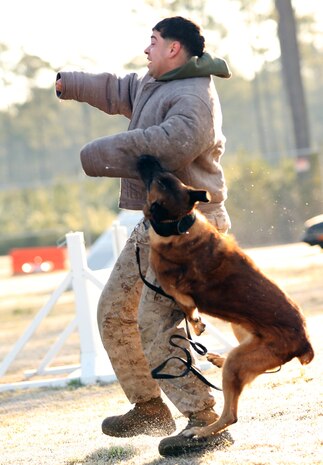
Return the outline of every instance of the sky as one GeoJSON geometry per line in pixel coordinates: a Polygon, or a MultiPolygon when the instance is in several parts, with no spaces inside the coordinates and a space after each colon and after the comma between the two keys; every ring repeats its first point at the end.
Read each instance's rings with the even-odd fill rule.
{"type": "MultiPolygon", "coordinates": [[[[29,54],[39,56],[45,61],[49,61],[55,71],[64,70],[82,70],[92,72],[110,71],[120,75],[125,73],[124,65],[137,56],[144,56],[143,51],[149,43],[152,26],[161,19],[172,14],[159,7],[156,0],[154,8],[148,6],[144,0],[65,0],[60,3],[46,0],[2,0],[0,23],[0,44],[6,44],[10,50],[0,57],[0,61],[10,64],[16,62],[22,51],[29,54]]],[[[238,8],[238,3],[234,0],[207,0],[206,11],[211,12],[217,20],[225,25],[229,31],[227,39],[220,41],[216,32],[209,36],[205,34],[207,43],[217,43],[217,56],[229,55],[230,64],[247,78],[252,78],[256,69],[260,67],[264,59],[271,61],[279,56],[279,46],[276,35],[275,22],[269,21],[260,31],[257,26],[251,27],[240,19],[238,8]],[[266,56],[256,58],[250,45],[256,36],[259,45],[269,48],[266,56]]],[[[24,79],[16,80],[13,86],[4,87],[0,70],[0,108],[4,108],[14,101],[23,101],[26,93],[24,79]]],[[[313,12],[320,21],[323,29],[323,5],[321,0],[293,0],[297,8],[313,12]]],[[[48,86],[55,81],[56,72],[51,75],[44,76],[40,85],[48,86]]],[[[259,11],[265,10],[272,0],[259,0],[259,11]]],[[[191,19],[199,22],[199,18],[192,15],[191,19]]]]}

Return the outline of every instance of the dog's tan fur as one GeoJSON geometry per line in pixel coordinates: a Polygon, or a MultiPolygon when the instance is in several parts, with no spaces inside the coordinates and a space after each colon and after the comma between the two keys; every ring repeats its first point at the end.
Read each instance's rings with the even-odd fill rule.
{"type": "MultiPolygon", "coordinates": [[[[231,322],[238,340],[240,344],[229,353],[226,360],[213,356],[213,362],[217,365],[223,365],[222,380],[224,399],[224,407],[220,418],[214,423],[206,427],[194,428],[187,431],[187,435],[206,436],[216,434],[237,421],[237,414],[239,397],[245,385],[253,381],[258,375],[282,365],[294,358],[298,358],[301,364],[307,364],[312,360],[314,353],[307,332],[305,319],[299,307],[274,283],[263,274],[237,244],[232,236],[220,234],[214,226],[196,209],[198,194],[192,195],[196,190],[184,185],[174,175],[154,167],[149,170],[150,156],[138,170],[147,187],[147,202],[144,208],[144,215],[155,223],[160,215],[165,223],[180,219],[193,209],[196,213],[196,221],[185,234],[163,237],[150,228],[150,261],[159,283],[165,292],[172,296],[187,315],[197,334],[203,332],[204,326],[197,311],[231,322]]],[[[212,362],[212,354],[208,357],[212,362]]]]}

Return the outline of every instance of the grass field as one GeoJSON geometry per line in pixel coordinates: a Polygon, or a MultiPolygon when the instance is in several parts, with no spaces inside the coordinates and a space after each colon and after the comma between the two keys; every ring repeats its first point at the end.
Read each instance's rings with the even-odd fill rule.
{"type": "MultiPolygon", "coordinates": [[[[296,465],[311,465],[322,464],[323,398],[322,394],[323,340],[322,336],[323,318],[323,253],[319,248],[298,244],[268,248],[254,249],[248,251],[263,270],[286,290],[304,309],[316,355],[312,363],[304,368],[295,360],[284,366],[279,373],[260,376],[242,395],[239,411],[239,422],[229,428],[236,442],[229,449],[173,459],[161,458],[158,453],[159,438],[143,436],[127,439],[108,438],[101,433],[100,424],[105,416],[123,413],[130,408],[117,382],[107,385],[79,386],[75,383],[64,389],[34,389],[0,392],[0,430],[1,444],[0,465],[21,465],[29,464],[44,465],[92,465],[96,464],[157,465],[219,464],[224,465],[244,464],[259,465],[273,464],[296,465]]],[[[54,289],[63,279],[63,273],[11,277],[8,258],[0,257],[0,300],[0,361],[4,357],[54,289]]],[[[23,381],[25,370],[35,368],[47,351],[48,347],[71,319],[74,313],[73,292],[67,291],[0,382],[23,381]]],[[[57,365],[79,362],[78,337],[76,333],[71,336],[55,361],[57,365]]],[[[170,403],[179,431],[187,422],[170,403]]],[[[210,371],[206,374],[215,382],[220,382],[220,372],[210,371]]],[[[228,326],[216,321],[215,325],[231,338],[228,326]]],[[[220,409],[222,405],[222,393],[214,392],[220,409]]]]}

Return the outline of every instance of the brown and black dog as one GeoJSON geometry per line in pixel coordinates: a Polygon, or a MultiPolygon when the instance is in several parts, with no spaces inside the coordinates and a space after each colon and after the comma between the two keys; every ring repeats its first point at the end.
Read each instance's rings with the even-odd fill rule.
{"type": "Polygon", "coordinates": [[[237,421],[237,414],[239,397],[245,385],[251,382],[259,375],[282,365],[296,357],[304,365],[310,363],[314,356],[314,352],[310,342],[306,327],[306,322],[300,309],[278,286],[265,276],[239,247],[231,236],[220,234],[196,208],[198,202],[209,202],[209,194],[204,190],[197,190],[183,184],[177,177],[163,169],[157,160],[149,155],[142,155],[136,165],[147,190],[147,200],[143,210],[146,218],[150,220],[150,263],[163,290],[174,298],[189,320],[198,335],[205,329],[198,312],[213,316],[232,323],[236,329],[235,333],[240,344],[230,351],[223,365],[222,382],[224,401],[223,411],[219,419],[211,425],[204,427],[192,428],[185,433],[189,436],[203,436],[214,435],[237,421]]]}

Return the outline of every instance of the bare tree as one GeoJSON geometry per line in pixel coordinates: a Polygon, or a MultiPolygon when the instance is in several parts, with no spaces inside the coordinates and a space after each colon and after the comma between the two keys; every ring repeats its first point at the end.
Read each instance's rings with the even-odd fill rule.
{"type": "Polygon", "coordinates": [[[294,130],[295,144],[297,151],[299,155],[311,153],[311,145],[306,103],[301,73],[300,58],[297,36],[296,24],[294,12],[292,5],[291,0],[275,0],[275,4],[278,15],[278,36],[280,41],[282,70],[287,96],[291,112],[294,130]]]}

